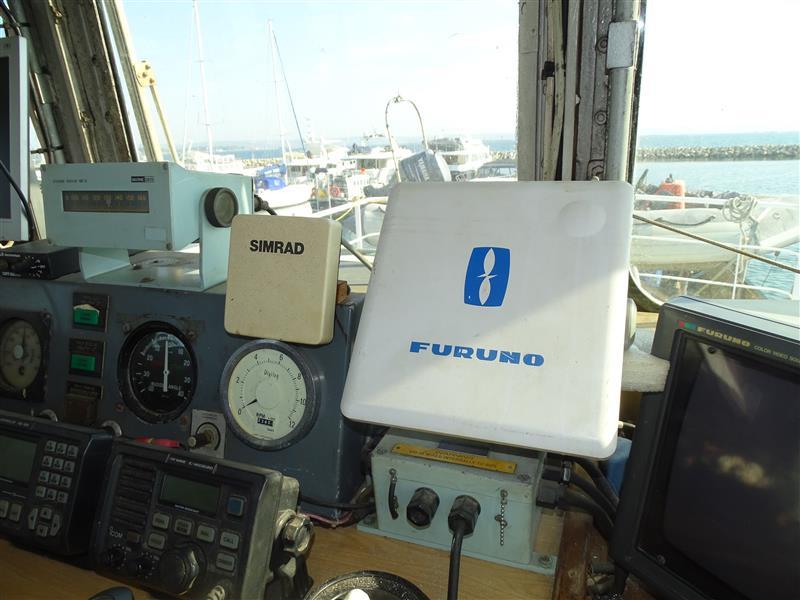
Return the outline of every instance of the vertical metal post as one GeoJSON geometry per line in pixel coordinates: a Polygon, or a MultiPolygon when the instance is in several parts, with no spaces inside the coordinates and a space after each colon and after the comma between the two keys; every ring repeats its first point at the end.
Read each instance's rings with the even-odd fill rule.
{"type": "Polygon", "coordinates": [[[612,56],[612,48],[616,45],[630,46],[631,54],[630,64],[609,64],[609,86],[610,92],[609,105],[607,148],[605,170],[605,180],[628,180],[628,161],[630,145],[632,105],[635,74],[635,26],[633,39],[627,39],[626,31],[631,31],[618,26],[626,22],[631,23],[638,15],[639,0],[617,0],[614,9],[614,20],[609,29],[609,43],[608,61],[612,56]],[[617,34],[618,39],[612,39],[617,34]]]}
{"type": "Polygon", "coordinates": [[[540,2],[533,0],[519,0],[518,57],[518,105],[517,128],[517,150],[518,180],[523,181],[531,181],[537,178],[539,155],[537,151],[538,142],[539,82],[539,60],[540,2]]]}

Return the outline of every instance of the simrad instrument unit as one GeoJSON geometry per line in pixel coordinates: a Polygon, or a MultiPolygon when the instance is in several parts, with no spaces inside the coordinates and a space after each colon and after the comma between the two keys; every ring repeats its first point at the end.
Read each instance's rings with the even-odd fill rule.
{"type": "Polygon", "coordinates": [[[96,569],[111,576],[166,593],[194,598],[261,598],[282,560],[296,560],[308,551],[311,535],[310,520],[295,513],[299,489],[298,482],[275,471],[238,463],[202,458],[183,452],[117,440],[113,447],[108,467],[102,505],[96,523],[92,551],[96,569]]]}
{"type": "Polygon", "coordinates": [[[110,432],[71,425],[0,411],[0,534],[25,544],[61,555],[78,555],[87,551],[94,514],[98,499],[97,484],[103,473],[112,439],[110,432]]]}

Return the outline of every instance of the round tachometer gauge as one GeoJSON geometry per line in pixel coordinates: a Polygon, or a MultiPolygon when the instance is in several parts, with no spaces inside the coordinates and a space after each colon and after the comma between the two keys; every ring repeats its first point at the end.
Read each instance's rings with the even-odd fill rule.
{"type": "Polygon", "coordinates": [[[220,389],[223,406],[228,422],[235,434],[247,444],[260,449],[275,450],[286,447],[302,438],[312,427],[316,419],[318,408],[318,377],[299,352],[284,343],[265,340],[256,340],[241,347],[230,358],[223,372],[220,389]]]}

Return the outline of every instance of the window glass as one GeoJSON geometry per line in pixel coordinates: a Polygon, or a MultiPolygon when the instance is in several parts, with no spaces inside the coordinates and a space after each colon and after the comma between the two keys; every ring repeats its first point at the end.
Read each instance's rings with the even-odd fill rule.
{"type": "MultiPolygon", "coordinates": [[[[450,150],[459,151],[469,141],[468,152],[445,157],[455,178],[474,178],[479,167],[493,157],[483,147],[497,153],[515,151],[518,5],[514,0],[461,2],[445,1],[213,2],[125,0],[124,5],[138,59],[148,59],[155,70],[160,94],[180,158],[190,167],[245,172],[254,176],[261,195],[282,214],[320,214],[341,221],[347,239],[366,254],[374,253],[388,190],[395,180],[395,162],[422,149],[422,134],[416,113],[409,103],[392,104],[389,109],[391,131],[396,143],[393,158],[383,117],[389,100],[399,95],[417,104],[429,140],[443,139],[450,150]],[[214,158],[209,160],[209,131],[214,158]],[[205,91],[202,84],[201,66],[205,72],[205,91]],[[344,204],[359,200],[358,207],[344,204]]],[[[344,262],[354,259],[343,251],[344,262]]]]}
{"type": "MultiPolygon", "coordinates": [[[[800,55],[796,25],[800,18],[800,3],[775,0],[758,6],[746,0],[711,2],[648,0],[634,180],[637,188],[635,213],[658,222],[797,267],[800,231],[800,117],[796,107],[800,81],[786,63],[787,57],[800,55]]],[[[635,220],[633,227],[631,270],[643,290],[659,301],[681,293],[717,298],[800,298],[800,283],[792,272],[635,220]]]]}

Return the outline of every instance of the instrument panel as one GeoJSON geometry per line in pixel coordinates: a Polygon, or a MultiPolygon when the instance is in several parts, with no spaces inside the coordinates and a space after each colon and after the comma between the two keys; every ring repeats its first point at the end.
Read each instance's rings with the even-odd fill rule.
{"type": "Polygon", "coordinates": [[[275,469],[299,480],[305,495],[333,502],[347,502],[361,481],[360,456],[369,428],[342,418],[340,401],[363,298],[356,296],[336,307],[335,339],[323,346],[309,346],[231,336],[224,329],[224,288],[195,292],[89,284],[72,275],[55,281],[7,280],[0,283],[0,409],[30,414],[50,409],[61,421],[88,426],[110,425],[127,437],[173,440],[197,453],[275,469]]]}

